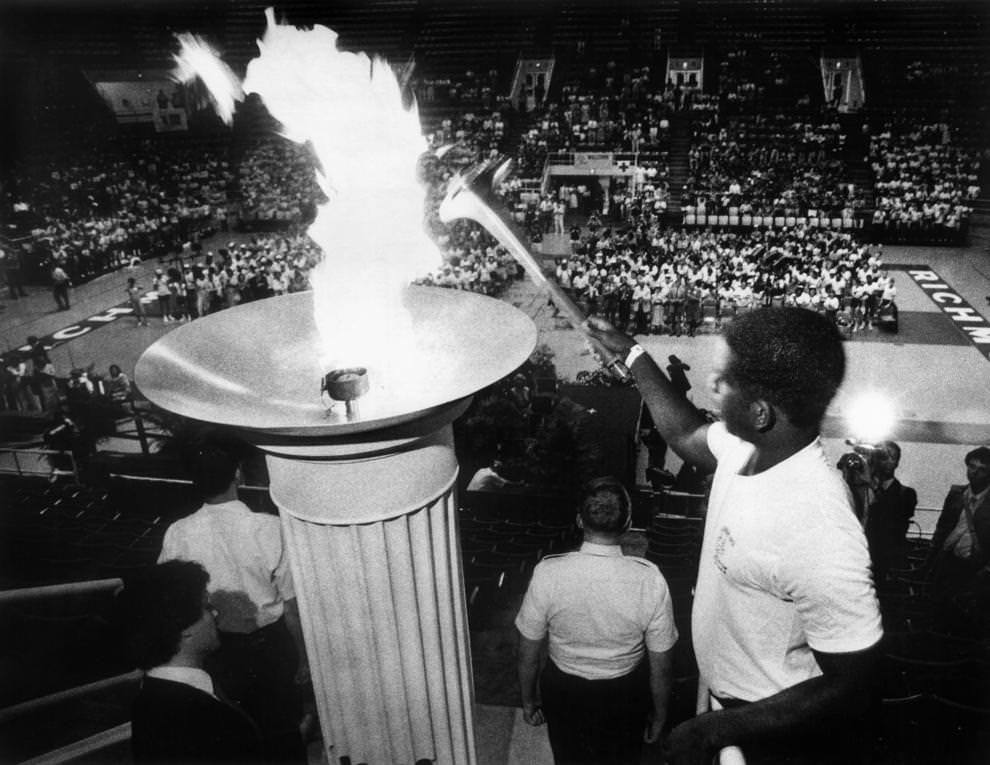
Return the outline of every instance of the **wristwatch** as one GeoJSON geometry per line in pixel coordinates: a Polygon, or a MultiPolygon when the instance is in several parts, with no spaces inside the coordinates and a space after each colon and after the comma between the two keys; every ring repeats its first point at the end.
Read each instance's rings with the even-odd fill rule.
{"type": "Polygon", "coordinates": [[[624,364],[627,369],[631,369],[634,362],[647,351],[639,344],[634,344],[629,350],[624,362],[624,364]]]}

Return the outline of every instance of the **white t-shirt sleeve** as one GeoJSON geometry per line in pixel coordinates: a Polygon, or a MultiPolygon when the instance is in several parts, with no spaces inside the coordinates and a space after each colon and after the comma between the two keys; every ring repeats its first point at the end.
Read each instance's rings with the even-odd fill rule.
{"type": "Polygon", "coordinates": [[[675,625],[672,602],[667,584],[658,570],[657,574],[655,606],[645,633],[645,643],[647,650],[657,653],[668,651],[673,647],[678,638],[678,633],[675,625]]]}
{"type": "Polygon", "coordinates": [[[880,640],[883,634],[878,604],[870,573],[869,555],[864,536],[855,529],[820,527],[808,530],[797,538],[785,555],[779,571],[779,584],[788,597],[792,598],[809,645],[814,650],[829,653],[842,653],[865,650],[880,640]]]}
{"type": "Polygon", "coordinates": [[[709,425],[706,436],[708,447],[712,454],[717,460],[721,460],[729,450],[739,446],[741,439],[729,433],[723,422],[716,422],[709,425]]]}
{"type": "Polygon", "coordinates": [[[175,548],[173,530],[171,525],[167,528],[163,538],[162,549],[157,560],[158,564],[175,559],[177,556],[177,552],[175,548]]]}
{"type": "Polygon", "coordinates": [[[545,578],[541,576],[540,565],[538,565],[535,570],[521,607],[515,621],[515,626],[524,637],[530,640],[542,640],[548,632],[547,600],[545,590],[545,578]]]}

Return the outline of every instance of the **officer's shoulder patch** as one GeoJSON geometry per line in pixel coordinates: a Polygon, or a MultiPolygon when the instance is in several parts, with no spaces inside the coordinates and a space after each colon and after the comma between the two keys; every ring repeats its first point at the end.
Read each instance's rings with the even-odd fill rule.
{"type": "Polygon", "coordinates": [[[623,556],[625,560],[631,561],[637,564],[648,568],[655,569],[659,569],[659,567],[654,563],[646,559],[641,557],[628,555],[629,556],[623,556]]]}

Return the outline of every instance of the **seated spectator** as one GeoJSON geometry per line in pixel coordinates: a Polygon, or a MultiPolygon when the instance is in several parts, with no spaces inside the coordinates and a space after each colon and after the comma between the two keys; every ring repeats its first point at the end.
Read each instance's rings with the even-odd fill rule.
{"type": "Polygon", "coordinates": [[[927,564],[933,575],[937,627],[942,631],[950,633],[967,633],[972,631],[975,618],[984,618],[985,605],[990,594],[990,447],[980,447],[969,452],[965,458],[967,484],[952,486],[947,495],[933,535],[931,552],[927,564]]]}
{"type": "Polygon", "coordinates": [[[131,400],[132,396],[131,382],[126,374],[122,372],[121,368],[115,364],[109,366],[109,376],[105,381],[106,392],[112,402],[118,404],[122,404],[131,400]]]}
{"type": "Polygon", "coordinates": [[[135,762],[185,765],[193,763],[246,763],[263,761],[257,728],[244,712],[225,701],[205,668],[208,659],[220,646],[214,610],[207,593],[208,574],[197,562],[171,561],[157,566],[142,575],[130,578],[116,598],[115,613],[125,653],[134,664],[146,672],[133,706],[131,745],[135,762]]]}
{"type": "Polygon", "coordinates": [[[525,485],[524,481],[511,479],[507,476],[512,474],[501,460],[495,459],[490,466],[479,469],[473,476],[466,489],[467,491],[490,492],[498,491],[511,487],[520,487],[525,485]]]}
{"type": "Polygon", "coordinates": [[[964,238],[971,207],[969,202],[979,195],[979,161],[969,153],[951,145],[949,126],[937,124],[888,123],[870,139],[870,158],[875,177],[876,209],[873,216],[875,236],[888,240],[913,243],[934,242],[959,242],[964,238]]]}

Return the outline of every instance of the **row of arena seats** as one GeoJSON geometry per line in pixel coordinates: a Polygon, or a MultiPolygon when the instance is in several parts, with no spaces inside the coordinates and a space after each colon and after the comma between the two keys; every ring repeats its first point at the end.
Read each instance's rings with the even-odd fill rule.
{"type": "Polygon", "coordinates": [[[858,229],[863,227],[862,220],[851,218],[824,218],[800,216],[775,216],[719,214],[715,215],[698,214],[689,212],[683,215],[683,224],[690,226],[730,226],[792,228],[796,226],[815,228],[850,229],[858,229]]]}
{"type": "Polygon", "coordinates": [[[24,479],[9,491],[10,503],[0,521],[3,555],[0,561],[0,583],[5,587],[32,586],[127,575],[132,570],[156,561],[165,529],[171,521],[192,511],[198,504],[190,485],[182,483],[141,483],[112,479],[106,487],[98,488],[69,484],[50,484],[40,479],[24,479]]]}
{"type": "Polygon", "coordinates": [[[541,518],[535,515],[528,519],[499,517],[492,512],[493,504],[489,503],[484,509],[465,507],[459,513],[460,538],[469,621],[473,629],[485,629],[508,619],[510,612],[514,613],[528,584],[535,566],[544,556],[577,548],[580,542],[579,532],[573,523],[541,518]]]}
{"type": "MultiPolygon", "coordinates": [[[[41,478],[5,479],[0,490],[6,499],[4,513],[0,515],[0,586],[5,588],[43,585],[127,575],[130,571],[155,562],[165,530],[171,522],[192,512],[199,506],[200,501],[190,482],[183,480],[152,480],[118,476],[109,478],[99,486],[53,483],[41,478]]],[[[256,511],[275,512],[267,491],[255,487],[242,487],[240,498],[256,511]]]]}
{"type": "Polygon", "coordinates": [[[886,633],[882,644],[881,673],[881,697],[876,725],[873,762],[909,765],[933,765],[937,763],[957,763],[971,765],[986,762],[990,749],[990,647],[975,640],[968,640],[927,631],[886,633]]]}

